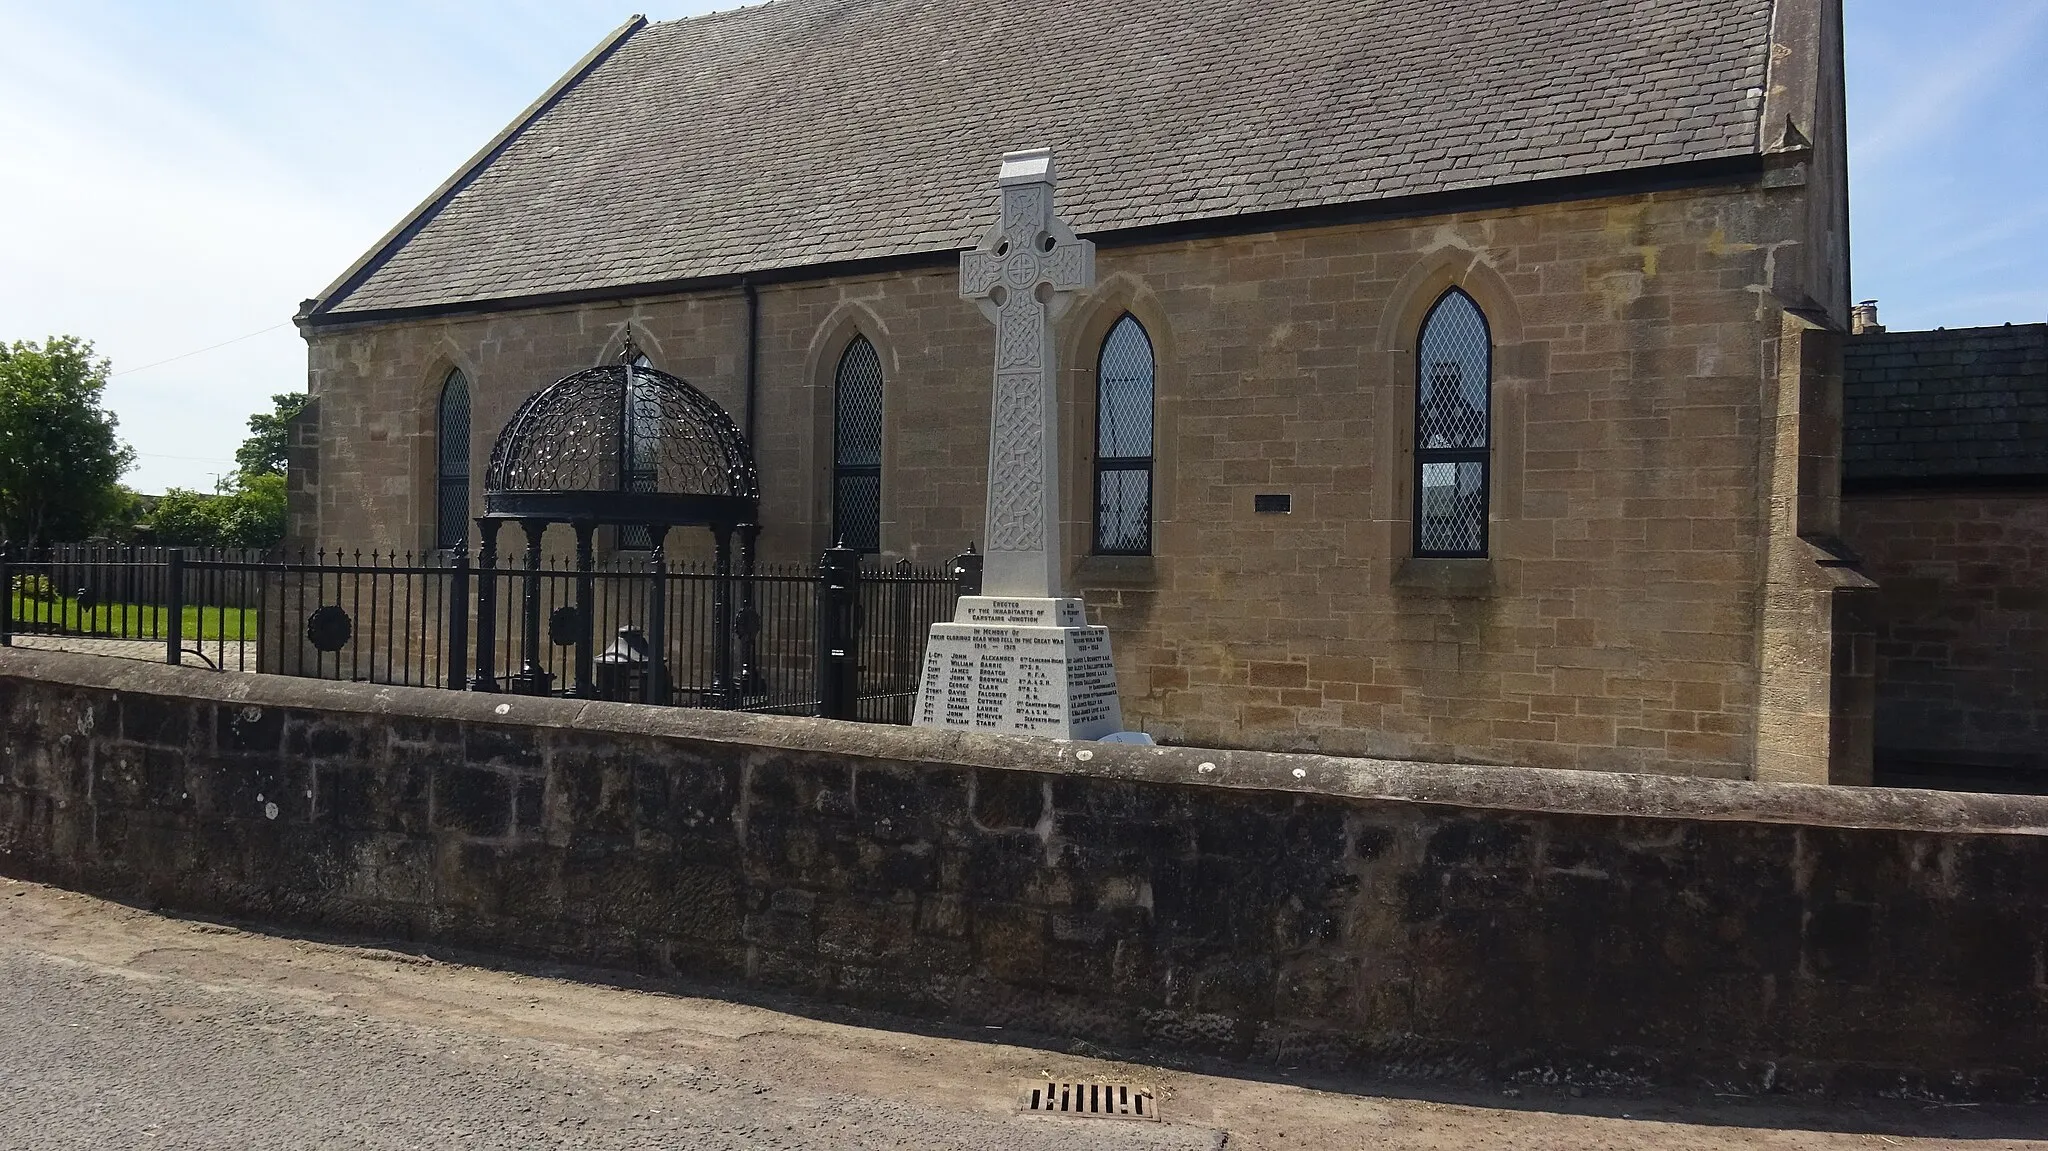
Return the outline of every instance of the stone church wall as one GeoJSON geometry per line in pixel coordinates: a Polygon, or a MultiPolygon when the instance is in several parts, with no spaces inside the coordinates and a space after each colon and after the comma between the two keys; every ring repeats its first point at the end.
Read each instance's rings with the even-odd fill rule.
{"type": "Polygon", "coordinates": [[[1855,495],[1844,500],[1845,535],[1880,586],[1876,608],[1877,754],[1880,767],[1896,772],[2017,778],[2048,788],[2048,494],[2039,491],[1981,492],[1901,492],[1855,495]]]}
{"type": "MultiPolygon", "coordinates": [[[[1073,580],[1111,627],[1128,721],[1176,742],[1548,766],[1748,776],[1758,764],[1763,589],[1813,566],[1803,553],[1766,571],[1764,539],[1802,529],[1770,519],[1765,466],[1784,457],[1802,483],[1815,436],[1780,438],[1775,395],[1795,414],[1810,380],[1778,377],[1782,314],[1768,287],[1789,262],[1772,257],[1799,229],[1800,193],[1732,187],[1101,250],[1098,290],[1062,323],[1068,370],[1069,553],[1088,546],[1093,371],[1101,336],[1126,308],[1144,323],[1157,351],[1155,556],[1080,558],[1073,580]],[[1415,334],[1428,306],[1455,284],[1485,308],[1495,344],[1492,558],[1419,562],[1408,557],[1415,334]],[[1258,494],[1289,494],[1291,514],[1255,514],[1258,494]]],[[[828,544],[833,366],[856,332],[874,342],[886,371],[883,552],[938,563],[980,536],[992,326],[957,294],[953,268],[760,287],[758,438],[766,560],[809,560],[828,544]]],[[[434,396],[449,368],[461,367],[472,387],[475,477],[481,477],[493,434],[530,391],[615,353],[625,323],[659,366],[697,384],[741,418],[747,326],[744,294],[727,292],[312,330],[312,388],[321,398],[320,538],[331,545],[424,547],[431,533],[434,396]]],[[[1794,636],[1791,668],[1830,666],[1794,636]]],[[[1825,752],[1797,776],[1828,778],[1825,752]]],[[[1825,603],[1798,616],[1829,627],[1825,603]]]]}
{"type": "Polygon", "coordinates": [[[231,675],[114,659],[11,650],[0,659],[0,873],[73,885],[151,906],[638,970],[660,979],[746,983],[1016,1035],[1374,1073],[1638,1087],[1664,1083],[1742,1093],[1843,1090],[1944,1098],[2038,1098],[2048,1086],[2048,800],[1099,745],[755,716],[231,675]]]}

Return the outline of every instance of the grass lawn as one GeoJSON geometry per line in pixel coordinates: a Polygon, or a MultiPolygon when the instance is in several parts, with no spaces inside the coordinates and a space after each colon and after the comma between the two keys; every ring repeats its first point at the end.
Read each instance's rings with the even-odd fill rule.
{"type": "MultiPolygon", "coordinates": [[[[45,631],[123,638],[150,639],[164,638],[168,614],[164,606],[145,604],[100,604],[89,612],[81,611],[74,597],[43,601],[16,593],[12,597],[14,631],[23,634],[45,631]]],[[[186,605],[182,610],[180,635],[187,640],[255,640],[257,631],[257,610],[252,608],[220,608],[186,605]]]]}

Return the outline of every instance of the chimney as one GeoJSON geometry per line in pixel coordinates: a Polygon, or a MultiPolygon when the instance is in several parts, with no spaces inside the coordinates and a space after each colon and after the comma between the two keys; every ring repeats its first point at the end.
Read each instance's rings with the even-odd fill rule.
{"type": "Polygon", "coordinates": [[[1878,320],[1878,301],[1873,299],[1859,302],[1851,308],[1851,326],[1853,335],[1873,334],[1886,332],[1885,328],[1878,320]]]}

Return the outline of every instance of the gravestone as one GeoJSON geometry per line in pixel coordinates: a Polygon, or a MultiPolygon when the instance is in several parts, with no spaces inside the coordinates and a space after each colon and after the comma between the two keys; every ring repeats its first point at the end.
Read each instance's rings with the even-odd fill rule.
{"type": "Polygon", "coordinates": [[[960,295],[975,302],[997,327],[988,472],[983,595],[959,599],[954,621],[931,626],[914,720],[916,725],[1092,740],[1119,730],[1122,722],[1106,627],[1087,625],[1082,600],[1063,596],[1064,564],[1061,545],[1057,373],[1052,322],[1094,281],[1093,244],[1076,236],[1053,212],[1054,170],[1049,150],[1007,153],[999,171],[1000,219],[973,249],[962,253],[960,295]]]}

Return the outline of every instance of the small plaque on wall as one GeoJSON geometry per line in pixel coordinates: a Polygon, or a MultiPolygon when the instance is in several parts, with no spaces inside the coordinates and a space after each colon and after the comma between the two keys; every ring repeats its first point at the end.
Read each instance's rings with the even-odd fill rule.
{"type": "Polygon", "coordinates": [[[1254,498],[1254,511],[1259,514],[1291,514],[1291,494],[1256,494],[1254,498]]]}

